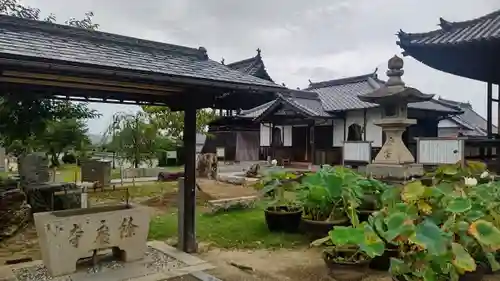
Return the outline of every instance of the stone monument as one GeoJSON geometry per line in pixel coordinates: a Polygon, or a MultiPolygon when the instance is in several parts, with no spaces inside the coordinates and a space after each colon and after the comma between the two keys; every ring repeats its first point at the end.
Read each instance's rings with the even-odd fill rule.
{"type": "Polygon", "coordinates": [[[409,125],[416,124],[416,119],[407,119],[407,107],[408,103],[421,102],[431,100],[434,95],[425,94],[414,88],[407,87],[401,78],[404,73],[403,68],[403,60],[396,55],[388,61],[388,68],[387,75],[389,78],[385,85],[371,93],[359,96],[360,100],[380,105],[382,112],[382,118],[374,123],[382,128],[383,133],[386,137],[386,141],[372,163],[366,167],[366,173],[376,178],[401,179],[416,176],[422,176],[424,172],[423,165],[415,163],[415,159],[402,140],[402,135],[409,125]]]}
{"type": "Polygon", "coordinates": [[[20,158],[19,165],[20,184],[21,188],[25,193],[29,204],[33,213],[48,211],[81,208],[81,194],[70,191],[80,190],[75,183],[67,183],[51,182],[48,164],[48,160],[44,153],[32,153],[20,158]],[[60,191],[69,191],[68,194],[56,196],[54,193],[60,191]]]}

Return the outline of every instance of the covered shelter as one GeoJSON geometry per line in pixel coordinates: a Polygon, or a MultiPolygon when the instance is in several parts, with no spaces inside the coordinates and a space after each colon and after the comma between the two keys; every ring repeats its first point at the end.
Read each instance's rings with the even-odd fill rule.
{"type": "MultiPolygon", "coordinates": [[[[453,22],[440,18],[439,29],[433,31],[420,33],[408,33],[401,30],[397,35],[398,39],[397,44],[404,50],[403,54],[409,56],[435,69],[448,73],[484,82],[487,84],[487,136],[489,140],[483,140],[481,146],[500,146],[500,142],[492,139],[494,138],[492,122],[492,114],[493,102],[497,102],[499,110],[500,108],[499,98],[493,98],[493,84],[500,84],[500,58],[498,54],[500,50],[500,10],[499,10],[478,18],[459,22],[453,22]]],[[[491,149],[487,153],[491,155],[491,149]]],[[[500,163],[500,157],[497,158],[500,163]]]]}
{"type": "Polygon", "coordinates": [[[210,59],[205,48],[191,48],[67,26],[0,15],[0,86],[2,95],[30,95],[42,98],[61,99],[77,101],[134,104],[140,105],[147,104],[167,106],[173,110],[184,111],[185,176],[182,189],[184,200],[181,204],[179,227],[180,231],[179,244],[181,249],[187,252],[196,251],[195,230],[195,165],[196,143],[196,110],[209,107],[229,109],[250,108],[261,104],[273,96],[275,92],[286,90],[282,86],[229,68],[210,59]]]}

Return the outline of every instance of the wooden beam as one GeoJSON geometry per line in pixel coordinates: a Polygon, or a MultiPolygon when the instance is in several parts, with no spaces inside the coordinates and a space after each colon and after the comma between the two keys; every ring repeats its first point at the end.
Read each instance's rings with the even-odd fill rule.
{"type": "Polygon", "coordinates": [[[89,78],[85,78],[70,76],[47,74],[34,73],[15,71],[3,71],[1,75],[5,76],[21,78],[28,78],[46,80],[66,82],[79,83],[99,85],[106,86],[111,86],[128,88],[132,88],[165,92],[183,92],[183,89],[179,88],[171,87],[165,87],[154,85],[138,83],[134,83],[117,81],[107,80],[89,78]]]}
{"type": "Polygon", "coordinates": [[[161,92],[146,90],[126,88],[106,86],[95,85],[76,83],[62,82],[43,80],[30,79],[9,77],[0,77],[0,82],[33,85],[48,86],[69,88],[73,88],[80,89],[97,91],[116,92],[149,95],[153,95],[166,96],[172,93],[166,92],[161,92]]]}

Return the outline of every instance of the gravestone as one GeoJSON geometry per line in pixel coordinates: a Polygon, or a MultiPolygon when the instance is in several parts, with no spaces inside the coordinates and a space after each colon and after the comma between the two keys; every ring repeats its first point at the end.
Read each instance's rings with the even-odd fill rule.
{"type": "Polygon", "coordinates": [[[42,153],[32,153],[20,158],[20,163],[19,171],[21,188],[26,193],[27,201],[30,205],[33,213],[49,211],[79,208],[81,207],[81,194],[76,192],[70,192],[80,189],[73,183],[62,183],[50,182],[50,176],[47,157],[42,153]],[[70,193],[56,196],[53,194],[59,191],[68,191],[70,193]]]}

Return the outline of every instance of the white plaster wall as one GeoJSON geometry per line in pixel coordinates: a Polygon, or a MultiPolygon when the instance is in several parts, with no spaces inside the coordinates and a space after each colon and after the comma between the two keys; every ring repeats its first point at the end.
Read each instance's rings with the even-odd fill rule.
{"type": "Polygon", "coordinates": [[[292,145],[292,126],[284,126],[282,127],[283,139],[283,145],[286,147],[291,147],[292,145]]]}
{"type": "Polygon", "coordinates": [[[454,121],[447,119],[443,119],[445,120],[441,120],[438,124],[438,128],[457,128],[460,126],[455,122],[454,121]]]}
{"type": "Polygon", "coordinates": [[[334,119],[333,122],[333,146],[335,147],[339,147],[343,146],[344,136],[344,120],[342,119],[334,119]]]}
{"type": "MultiPolygon", "coordinates": [[[[372,147],[382,147],[382,129],[373,123],[381,118],[381,111],[378,109],[368,109],[366,115],[367,122],[366,127],[366,141],[372,141],[372,147]]],[[[333,119],[334,126],[333,141],[333,147],[339,147],[343,146],[344,136],[344,119],[333,119]]],[[[364,114],[363,110],[356,110],[347,112],[346,117],[346,122],[345,126],[346,130],[351,125],[356,123],[363,127],[364,125],[364,114]]],[[[345,136],[347,137],[347,132],[345,132],[345,136]]]]}
{"type": "Polygon", "coordinates": [[[260,146],[270,146],[270,137],[271,129],[270,124],[260,124],[260,146]]]}
{"type": "MultiPolygon", "coordinates": [[[[271,142],[271,133],[272,129],[271,124],[260,124],[260,146],[270,146],[271,142]]],[[[282,134],[283,145],[286,146],[292,146],[292,126],[275,126],[275,127],[280,129],[282,134]]]]}
{"type": "Polygon", "coordinates": [[[368,109],[367,114],[366,120],[367,118],[366,133],[366,140],[368,141],[372,141],[372,147],[381,147],[382,145],[382,128],[374,124],[374,122],[376,122],[381,119],[381,110],[377,108],[373,109],[368,109]]]}

